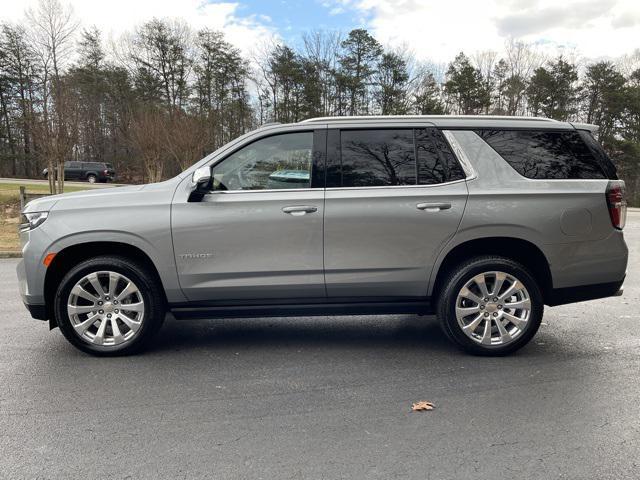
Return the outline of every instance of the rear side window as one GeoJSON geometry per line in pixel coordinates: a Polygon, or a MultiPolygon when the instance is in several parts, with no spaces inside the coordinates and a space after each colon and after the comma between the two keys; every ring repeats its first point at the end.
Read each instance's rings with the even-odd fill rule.
{"type": "Polygon", "coordinates": [[[340,131],[341,171],[341,181],[336,178],[338,185],[333,185],[333,175],[328,175],[328,186],[358,187],[383,186],[432,185],[466,178],[463,170],[440,132],[434,128],[425,129],[391,129],[345,130],[340,131]]]}
{"type": "Polygon", "coordinates": [[[425,185],[444,183],[457,180],[464,179],[465,175],[463,170],[440,131],[434,128],[415,130],[416,140],[417,162],[418,184],[425,185]]]}
{"type": "Polygon", "coordinates": [[[617,169],[605,151],[602,147],[589,131],[582,130],[578,130],[579,135],[590,149],[604,172],[609,179],[614,180],[618,180],[617,169]]]}
{"type": "Polygon", "coordinates": [[[604,179],[608,178],[598,160],[577,131],[536,131],[514,130],[483,130],[475,132],[486,142],[522,176],[532,179],[604,179]]]}
{"type": "Polygon", "coordinates": [[[416,164],[412,129],[399,130],[345,130],[341,132],[342,171],[343,187],[416,185],[416,164]]]}

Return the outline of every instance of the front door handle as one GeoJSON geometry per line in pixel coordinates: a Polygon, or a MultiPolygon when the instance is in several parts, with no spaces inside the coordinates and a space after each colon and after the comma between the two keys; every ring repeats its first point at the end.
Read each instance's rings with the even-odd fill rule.
{"type": "Polygon", "coordinates": [[[317,211],[317,207],[313,206],[303,205],[295,205],[293,206],[287,206],[282,208],[283,212],[291,215],[298,216],[304,215],[307,213],[312,213],[317,211]]]}
{"type": "Polygon", "coordinates": [[[416,205],[417,209],[426,211],[431,212],[435,212],[443,210],[446,210],[451,208],[451,204],[449,203],[420,203],[416,205]]]}

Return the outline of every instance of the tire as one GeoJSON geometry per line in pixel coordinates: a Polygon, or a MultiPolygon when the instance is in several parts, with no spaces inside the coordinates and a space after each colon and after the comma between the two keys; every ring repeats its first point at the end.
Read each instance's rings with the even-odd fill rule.
{"type": "Polygon", "coordinates": [[[88,175],[87,176],[87,181],[92,184],[96,183],[97,179],[98,178],[95,175],[91,174],[88,175]]]}
{"type": "Polygon", "coordinates": [[[98,356],[130,355],[141,351],[162,326],[166,311],[164,295],[155,277],[142,266],[127,258],[109,255],[92,258],[81,262],[69,271],[62,280],[55,295],[54,308],[57,324],[67,340],[80,350],[98,356]],[[98,280],[98,286],[102,288],[102,294],[98,293],[94,280],[98,280]]]}
{"type": "Polygon", "coordinates": [[[539,287],[535,279],[523,265],[508,258],[497,256],[479,256],[466,261],[456,266],[449,272],[444,281],[437,305],[437,314],[441,327],[448,338],[460,348],[471,354],[487,356],[501,356],[509,354],[519,349],[528,343],[536,333],[541,323],[544,307],[543,298],[539,287]],[[484,282],[488,296],[483,296],[481,286],[484,282]],[[496,285],[499,291],[495,292],[496,285]]]}

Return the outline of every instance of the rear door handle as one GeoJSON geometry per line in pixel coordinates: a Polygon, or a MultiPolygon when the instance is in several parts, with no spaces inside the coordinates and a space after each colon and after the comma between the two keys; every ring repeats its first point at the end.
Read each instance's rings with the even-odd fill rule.
{"type": "Polygon", "coordinates": [[[417,209],[426,211],[431,212],[436,212],[442,210],[446,210],[451,208],[451,204],[449,203],[418,203],[416,206],[417,209]]]}
{"type": "Polygon", "coordinates": [[[307,213],[312,213],[317,211],[317,207],[313,206],[301,205],[295,205],[293,206],[287,206],[282,208],[283,212],[291,215],[298,216],[304,215],[307,213]]]}

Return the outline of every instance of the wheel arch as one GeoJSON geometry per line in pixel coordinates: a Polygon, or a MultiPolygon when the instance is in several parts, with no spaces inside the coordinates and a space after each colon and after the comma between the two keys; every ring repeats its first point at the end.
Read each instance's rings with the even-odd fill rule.
{"type": "Polygon", "coordinates": [[[165,302],[167,302],[166,293],[160,274],[150,256],[139,247],[126,243],[111,241],[89,241],[83,243],[79,243],[68,246],[57,253],[47,268],[44,281],[44,292],[45,306],[51,327],[55,327],[54,302],[54,296],[58,285],[65,275],[78,263],[90,258],[106,255],[115,255],[132,260],[144,267],[154,278],[152,279],[160,285],[165,302]]]}
{"type": "Polygon", "coordinates": [[[437,267],[437,273],[431,287],[430,296],[437,301],[447,274],[450,270],[463,261],[475,256],[486,255],[497,255],[509,258],[522,264],[530,271],[538,283],[544,300],[548,299],[552,289],[552,276],[550,266],[546,256],[538,246],[531,242],[522,238],[502,236],[492,236],[468,240],[454,246],[445,254],[437,267]]]}

